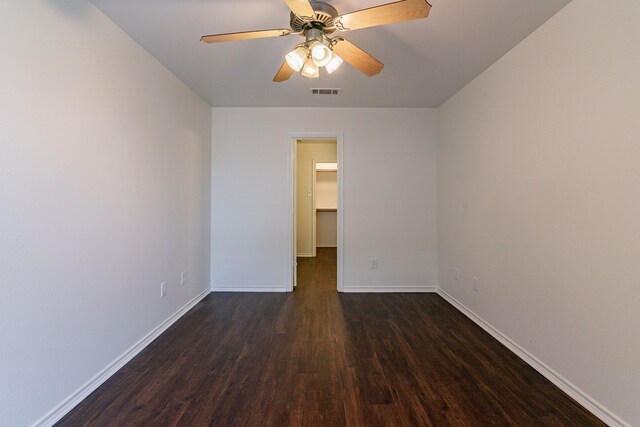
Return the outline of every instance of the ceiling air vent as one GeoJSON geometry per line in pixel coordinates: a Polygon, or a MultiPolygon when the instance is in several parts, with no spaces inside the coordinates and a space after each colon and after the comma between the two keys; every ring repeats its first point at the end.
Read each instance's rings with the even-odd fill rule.
{"type": "Polygon", "coordinates": [[[339,94],[341,89],[339,88],[311,88],[311,93],[314,95],[337,95],[339,94]]]}

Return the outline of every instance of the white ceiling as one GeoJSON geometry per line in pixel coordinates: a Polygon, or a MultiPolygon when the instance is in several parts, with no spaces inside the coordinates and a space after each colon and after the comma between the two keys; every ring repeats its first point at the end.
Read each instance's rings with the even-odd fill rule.
{"type": "MultiPolygon", "coordinates": [[[[430,0],[433,7],[429,18],[342,33],[345,37],[383,62],[386,66],[378,76],[368,77],[345,63],[337,72],[330,76],[323,73],[319,79],[307,79],[297,74],[285,83],[273,83],[272,78],[282,63],[285,54],[303,38],[295,36],[228,42],[209,45],[199,42],[200,35],[207,34],[289,27],[289,10],[283,0],[91,0],[94,4],[212,106],[274,107],[438,107],[568,3],[571,0],[430,0]],[[342,92],[336,96],[310,95],[310,87],[342,88],[342,92]]],[[[383,0],[328,0],[341,14],[387,2],[383,0]]]]}

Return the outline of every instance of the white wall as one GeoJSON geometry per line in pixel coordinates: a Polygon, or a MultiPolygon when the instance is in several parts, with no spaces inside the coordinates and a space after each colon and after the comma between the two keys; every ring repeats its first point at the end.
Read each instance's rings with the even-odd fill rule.
{"type": "Polygon", "coordinates": [[[0,1],[0,232],[0,426],[24,426],[35,422],[180,308],[207,289],[209,280],[210,107],[89,3],[82,1],[22,1],[0,1]],[[159,282],[168,281],[168,296],[159,299],[159,282]],[[178,288],[179,272],[188,270],[188,283],[178,288]]]}
{"type": "Polygon", "coordinates": [[[287,177],[291,133],[323,132],[344,134],[344,284],[346,290],[367,289],[421,290],[436,284],[436,162],[437,111],[430,109],[319,109],[291,108],[213,108],[212,214],[212,285],[214,289],[264,289],[285,290],[290,283],[289,260],[289,242],[290,194],[287,177]],[[368,268],[373,257],[379,259],[379,268],[375,270],[368,268]],[[379,174],[382,167],[388,168],[389,174],[379,174]]]}
{"type": "Polygon", "coordinates": [[[621,0],[604,4],[595,0],[575,0],[440,108],[439,162],[439,286],[593,399],[601,412],[640,426],[640,216],[640,4],[633,0],[621,0]],[[480,278],[480,292],[472,291],[473,276],[480,278]],[[460,281],[455,280],[454,268],[460,268],[460,281]]]}

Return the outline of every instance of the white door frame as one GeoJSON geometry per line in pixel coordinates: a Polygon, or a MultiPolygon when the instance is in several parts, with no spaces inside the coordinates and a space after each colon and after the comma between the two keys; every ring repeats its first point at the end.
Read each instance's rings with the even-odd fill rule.
{"type": "Polygon", "coordinates": [[[288,191],[291,191],[292,196],[291,203],[292,203],[289,218],[292,223],[289,229],[291,232],[291,236],[289,240],[291,247],[291,251],[294,255],[288,257],[289,262],[287,269],[291,282],[290,288],[288,290],[291,292],[297,285],[297,239],[296,235],[297,227],[297,179],[294,178],[297,177],[297,153],[298,139],[291,139],[291,144],[289,148],[290,157],[288,163],[289,166],[287,175],[288,185],[288,191]]]}
{"type": "Polygon", "coordinates": [[[337,290],[342,293],[344,285],[343,281],[344,267],[344,260],[343,213],[343,189],[344,185],[343,172],[343,136],[342,132],[331,132],[327,133],[309,132],[294,132],[289,134],[289,138],[287,182],[287,194],[289,194],[289,207],[287,216],[289,235],[289,255],[286,263],[287,275],[290,279],[288,290],[292,292],[296,282],[296,244],[295,240],[296,214],[296,167],[295,160],[297,156],[297,140],[302,139],[335,139],[337,143],[337,151],[338,167],[337,176],[338,180],[337,225],[337,290]]]}
{"type": "MultiPolygon", "coordinates": [[[[312,158],[312,256],[315,257],[317,256],[317,246],[316,223],[317,219],[316,202],[316,185],[317,177],[316,164],[316,160],[312,158]]],[[[296,225],[296,232],[297,230],[297,223],[296,225]]],[[[297,178],[297,172],[296,175],[297,178]]]]}

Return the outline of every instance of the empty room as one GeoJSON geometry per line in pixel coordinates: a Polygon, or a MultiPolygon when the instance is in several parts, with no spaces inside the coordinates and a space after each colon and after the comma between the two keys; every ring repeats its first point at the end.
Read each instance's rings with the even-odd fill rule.
{"type": "Polygon", "coordinates": [[[640,3],[630,0],[486,0],[0,0],[0,426],[640,426],[640,3]]]}

